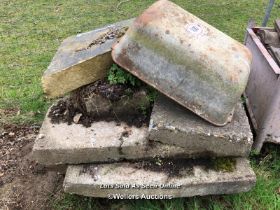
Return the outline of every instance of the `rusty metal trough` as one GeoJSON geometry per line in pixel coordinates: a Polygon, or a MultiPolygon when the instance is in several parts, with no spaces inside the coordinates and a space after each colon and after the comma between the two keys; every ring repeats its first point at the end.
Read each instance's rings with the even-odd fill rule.
{"type": "Polygon", "coordinates": [[[222,126],[231,120],[232,114],[237,103],[245,89],[249,75],[251,62],[251,53],[246,47],[220,31],[171,2],[164,0],[156,2],[137,18],[118,44],[113,47],[112,56],[115,62],[133,74],[195,113],[215,125],[222,126]]]}
{"type": "MultiPolygon", "coordinates": [[[[253,57],[252,67],[245,93],[246,97],[246,102],[250,117],[254,128],[256,132],[256,139],[253,146],[256,151],[260,151],[264,142],[271,142],[280,144],[280,78],[279,80],[280,69],[279,67],[262,43],[256,34],[262,28],[248,28],[247,33],[245,39],[245,43],[247,47],[251,50],[253,57]]],[[[271,28],[265,28],[268,30],[274,30],[271,28]]]]}

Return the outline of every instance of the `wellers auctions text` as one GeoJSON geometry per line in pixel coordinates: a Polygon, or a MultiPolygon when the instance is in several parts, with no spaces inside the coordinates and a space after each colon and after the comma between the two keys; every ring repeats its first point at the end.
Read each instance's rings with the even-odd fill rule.
{"type": "Polygon", "coordinates": [[[154,194],[150,195],[152,194],[140,194],[142,195],[136,194],[108,194],[108,199],[115,199],[119,200],[126,199],[142,199],[157,200],[161,200],[172,199],[173,197],[172,195],[154,194]]]}

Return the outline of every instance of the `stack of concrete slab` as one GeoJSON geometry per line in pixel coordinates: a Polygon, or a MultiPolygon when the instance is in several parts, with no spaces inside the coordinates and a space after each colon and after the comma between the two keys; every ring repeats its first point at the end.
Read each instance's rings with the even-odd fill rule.
{"type": "Polygon", "coordinates": [[[246,158],[250,151],[253,140],[246,114],[240,102],[237,107],[232,122],[223,127],[217,127],[208,123],[194,114],[164,96],[160,96],[155,103],[152,114],[149,127],[129,127],[125,123],[107,122],[102,121],[94,123],[88,128],[78,124],[69,125],[66,123],[52,124],[49,117],[46,117],[33,149],[34,158],[40,163],[51,166],[56,165],[81,164],[68,166],[64,186],[65,192],[97,197],[106,197],[110,194],[146,196],[155,194],[159,196],[168,195],[172,197],[185,197],[199,195],[236,193],[246,191],[254,186],[256,177],[250,166],[249,162],[246,158]],[[234,167],[229,171],[225,168],[217,168],[210,162],[222,160],[227,161],[222,158],[228,156],[234,167]],[[165,171],[165,166],[160,164],[163,159],[168,159],[180,173],[175,175],[169,171],[165,171]],[[139,167],[143,161],[152,161],[158,169],[139,167]],[[126,186],[126,188],[119,190],[118,185],[126,186]],[[170,188],[162,188],[161,185],[170,185],[170,188]],[[195,160],[204,160],[204,164],[201,164],[195,160]],[[159,187],[148,189],[150,185],[159,187]],[[125,131],[130,134],[124,136],[125,131]]]}
{"type": "MultiPolygon", "coordinates": [[[[187,197],[201,195],[238,193],[248,191],[254,186],[256,178],[247,158],[251,149],[253,138],[244,108],[240,100],[234,107],[235,112],[231,112],[231,121],[222,127],[211,124],[205,120],[198,114],[190,111],[176,101],[160,94],[154,103],[149,126],[135,127],[122,122],[99,120],[86,127],[80,124],[62,122],[54,124],[47,114],[33,148],[33,156],[39,163],[47,165],[68,165],[64,182],[64,192],[96,197],[106,197],[110,199],[168,199],[176,197],[187,197]]],[[[51,97],[59,96],[104,77],[109,67],[113,62],[110,52],[113,44],[124,35],[128,27],[132,24],[132,20],[118,23],[70,38],[63,42],[51,64],[43,77],[44,91],[51,97]]],[[[165,3],[169,1],[158,1],[165,3]]]]}

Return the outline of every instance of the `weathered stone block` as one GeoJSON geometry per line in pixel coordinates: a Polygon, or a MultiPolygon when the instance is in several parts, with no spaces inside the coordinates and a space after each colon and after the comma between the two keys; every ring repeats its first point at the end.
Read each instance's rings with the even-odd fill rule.
{"type": "Polygon", "coordinates": [[[144,126],[140,128],[129,126],[125,123],[107,122],[102,121],[93,123],[87,128],[80,124],[74,124],[68,125],[67,123],[53,124],[50,118],[46,117],[34,145],[33,152],[34,158],[39,162],[46,165],[69,164],[118,161],[124,159],[132,160],[139,159],[148,159],[157,156],[165,158],[178,157],[182,157],[186,158],[193,157],[226,156],[245,156],[249,153],[252,143],[252,136],[245,113],[241,106],[238,107],[231,123],[224,127],[216,127],[206,122],[168,99],[160,97],[155,104],[150,123],[150,132],[148,132],[148,128],[144,126]]]}
{"type": "Polygon", "coordinates": [[[182,148],[157,142],[151,142],[147,139],[148,133],[148,128],[146,127],[137,128],[133,126],[128,126],[124,123],[108,122],[101,121],[92,123],[91,127],[85,127],[80,124],[74,124],[68,125],[67,123],[53,124],[50,118],[46,117],[43,123],[39,134],[35,142],[33,149],[33,158],[40,163],[48,165],[69,164],[87,163],[96,162],[110,162],[125,159],[137,159],[152,158],[156,156],[163,157],[186,157],[188,153],[187,149],[182,148]]]}
{"type": "Polygon", "coordinates": [[[253,142],[253,138],[245,111],[240,102],[236,108],[232,121],[232,122],[223,127],[218,127],[210,124],[166,97],[164,96],[160,96],[155,103],[151,117],[150,126],[149,139],[155,141],[188,149],[190,154],[194,156],[203,156],[207,155],[212,156],[248,156],[253,142]]]}
{"type": "Polygon", "coordinates": [[[42,78],[42,83],[44,91],[48,97],[56,97],[61,95],[102,78],[106,75],[107,71],[113,63],[111,56],[111,48],[117,39],[121,37],[133,20],[130,20],[122,21],[105,27],[84,33],[79,34],[65,39],[59,48],[47,70],[45,72],[42,78]]]}
{"type": "Polygon", "coordinates": [[[128,162],[108,164],[99,164],[84,166],[83,165],[69,166],[67,170],[64,182],[64,192],[95,197],[108,197],[109,194],[111,199],[115,196],[120,196],[127,199],[132,199],[149,198],[153,199],[152,195],[159,199],[160,198],[189,197],[198,195],[223,194],[228,194],[248,191],[254,186],[256,179],[254,172],[251,168],[248,160],[241,158],[237,158],[236,163],[235,170],[231,172],[227,172],[217,171],[212,168],[208,168],[204,165],[194,164],[189,168],[190,163],[175,165],[178,174],[170,174],[163,170],[157,170],[141,168],[139,163],[128,163],[128,162]]]}

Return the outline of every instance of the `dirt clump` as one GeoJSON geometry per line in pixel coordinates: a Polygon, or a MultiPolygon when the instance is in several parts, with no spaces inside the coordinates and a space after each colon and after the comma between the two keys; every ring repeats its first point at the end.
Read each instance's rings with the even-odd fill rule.
{"type": "Polygon", "coordinates": [[[150,113],[152,108],[145,89],[130,87],[123,84],[111,84],[104,80],[98,80],[96,82],[80,88],[73,92],[72,92],[70,96],[58,101],[56,105],[52,106],[48,115],[51,119],[51,123],[58,123],[62,122],[70,124],[74,123],[74,117],[75,119],[75,123],[84,125],[86,127],[90,127],[93,122],[100,121],[114,121],[118,124],[124,121],[127,125],[139,127],[144,126],[148,126],[150,113]]]}

